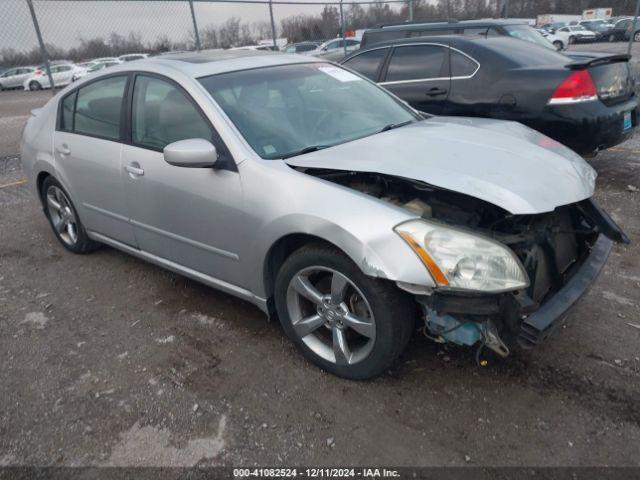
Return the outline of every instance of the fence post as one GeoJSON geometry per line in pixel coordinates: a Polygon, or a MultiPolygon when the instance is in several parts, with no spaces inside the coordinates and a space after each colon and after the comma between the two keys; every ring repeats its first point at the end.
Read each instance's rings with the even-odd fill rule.
{"type": "Polygon", "coordinates": [[[345,34],[344,16],[343,11],[343,0],[340,0],[339,4],[340,20],[340,32],[342,39],[343,43],[344,55],[346,58],[347,54],[347,50],[345,34]]]}
{"type": "Polygon", "coordinates": [[[270,19],[272,34],[273,44],[274,48],[277,48],[276,33],[273,11],[272,0],[269,0],[269,7],[270,19]]]}
{"type": "Polygon", "coordinates": [[[409,22],[412,22],[414,19],[413,4],[413,0],[408,0],[408,6],[409,22]]]}
{"type": "Polygon", "coordinates": [[[632,23],[632,27],[629,40],[627,52],[628,55],[631,55],[633,42],[634,42],[634,37],[635,35],[638,16],[640,13],[640,0],[637,0],[634,18],[632,23]]]}
{"type": "Polygon", "coordinates": [[[201,50],[201,46],[199,34],[196,17],[193,2],[193,0],[189,0],[190,11],[191,13],[193,25],[195,36],[195,47],[197,51],[201,50]]]}
{"type": "Polygon", "coordinates": [[[509,0],[503,0],[503,6],[502,10],[504,10],[500,13],[502,13],[501,17],[504,18],[508,18],[509,13],[508,12],[509,4],[509,0]]]}
{"type": "Polygon", "coordinates": [[[52,95],[53,97],[55,94],[55,86],[52,75],[48,56],[44,42],[42,37],[41,32],[37,19],[35,11],[32,0],[26,0],[32,19],[41,51],[41,55],[44,63],[46,72],[49,79],[52,95]]]}

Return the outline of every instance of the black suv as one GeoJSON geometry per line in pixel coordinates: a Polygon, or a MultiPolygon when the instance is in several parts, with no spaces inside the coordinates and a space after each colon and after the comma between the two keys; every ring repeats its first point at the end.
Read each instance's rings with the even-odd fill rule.
{"type": "Polygon", "coordinates": [[[455,34],[460,35],[477,35],[485,37],[508,36],[527,41],[555,50],[555,47],[538,32],[527,24],[517,20],[479,20],[459,21],[455,20],[407,23],[384,25],[364,31],[360,47],[362,49],[376,43],[405,38],[455,34]]]}

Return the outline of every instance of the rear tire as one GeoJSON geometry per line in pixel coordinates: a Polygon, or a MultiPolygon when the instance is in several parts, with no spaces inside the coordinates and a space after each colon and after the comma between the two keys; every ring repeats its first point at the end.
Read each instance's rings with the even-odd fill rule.
{"type": "Polygon", "coordinates": [[[634,34],[634,42],[640,42],[640,31],[634,34]]]}
{"type": "Polygon", "coordinates": [[[100,244],[90,239],[87,234],[85,229],[69,196],[60,183],[49,175],[43,182],[41,193],[41,197],[45,214],[58,241],[68,250],[74,253],[87,253],[100,247],[100,244]]]}
{"type": "Polygon", "coordinates": [[[558,40],[557,40],[553,42],[553,44],[556,48],[559,51],[564,49],[564,46],[562,42],[558,40]]]}
{"type": "Polygon", "coordinates": [[[353,261],[342,252],[330,246],[318,244],[303,247],[293,253],[284,262],[277,275],[274,295],[277,312],[284,331],[307,359],[324,370],[344,378],[360,380],[372,378],[386,371],[396,362],[406,346],[413,332],[416,315],[415,305],[410,297],[390,282],[365,275],[353,261]]]}
{"type": "Polygon", "coordinates": [[[29,83],[29,89],[32,91],[37,91],[42,90],[42,87],[40,83],[36,81],[33,81],[29,83]]]}

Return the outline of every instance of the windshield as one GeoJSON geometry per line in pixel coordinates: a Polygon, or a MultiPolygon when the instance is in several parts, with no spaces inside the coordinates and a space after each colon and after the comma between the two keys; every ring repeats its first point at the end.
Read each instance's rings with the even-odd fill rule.
{"type": "Polygon", "coordinates": [[[199,79],[201,83],[225,112],[257,154],[266,159],[282,158],[351,141],[419,119],[410,109],[374,84],[340,67],[327,63],[287,64],[286,65],[219,74],[199,79]]]}
{"type": "Polygon", "coordinates": [[[503,27],[511,37],[526,41],[537,44],[546,48],[553,49],[555,50],[555,47],[544,37],[538,32],[532,28],[527,25],[512,25],[508,26],[503,27]]]}

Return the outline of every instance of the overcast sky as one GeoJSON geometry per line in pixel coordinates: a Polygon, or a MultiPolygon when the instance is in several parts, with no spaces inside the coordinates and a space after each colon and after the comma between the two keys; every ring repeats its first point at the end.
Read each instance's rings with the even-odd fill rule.
{"type": "MultiPolygon", "coordinates": [[[[152,41],[163,34],[176,41],[185,40],[192,27],[188,1],[127,1],[93,0],[75,1],[33,0],[45,42],[68,49],[80,38],[106,37],[113,31],[125,35],[133,31],[141,34],[145,42],[152,41]]],[[[0,0],[0,48],[15,48],[19,50],[28,50],[37,44],[26,0],[0,0]]],[[[269,21],[268,5],[256,5],[221,3],[208,3],[196,2],[195,7],[197,19],[200,28],[210,24],[219,25],[232,16],[236,16],[247,22],[269,21]]],[[[274,5],[274,12],[276,26],[280,24],[281,19],[293,14],[302,13],[312,14],[321,11],[322,6],[310,5],[274,5]]]]}

